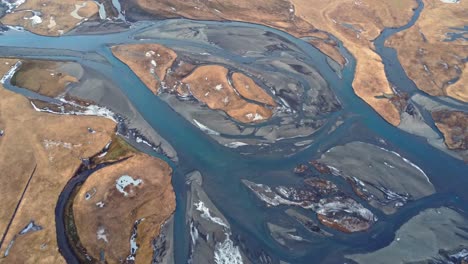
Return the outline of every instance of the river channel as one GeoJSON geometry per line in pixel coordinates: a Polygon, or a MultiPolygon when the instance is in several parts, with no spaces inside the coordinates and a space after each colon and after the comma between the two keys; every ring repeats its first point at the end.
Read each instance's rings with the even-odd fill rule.
{"type": "MultiPolygon", "coordinates": [[[[295,263],[317,263],[325,259],[332,263],[346,254],[370,251],[386,246],[393,240],[396,230],[409,219],[425,209],[443,206],[452,206],[468,212],[468,176],[468,168],[463,162],[427,144],[425,139],[405,132],[387,123],[371,108],[354,94],[351,84],[354,76],[355,60],[342,46],[341,51],[348,61],[340,79],[327,62],[326,56],[309,44],[286,33],[264,26],[235,22],[192,21],[181,19],[152,22],[137,22],[129,29],[118,33],[102,34],[66,35],[59,37],[43,37],[24,31],[9,30],[0,34],[0,56],[54,60],[66,60],[75,61],[106,76],[116,84],[147,122],[177,151],[179,161],[170,163],[174,170],[173,183],[177,199],[174,230],[176,263],[186,263],[189,253],[189,233],[185,224],[185,208],[187,188],[185,175],[194,170],[200,171],[203,176],[205,191],[213,202],[229,221],[233,233],[254,251],[259,250],[264,251],[274,259],[295,263]],[[302,59],[314,67],[327,82],[343,106],[336,114],[343,117],[344,123],[331,133],[319,132],[313,135],[314,143],[306,149],[291,156],[259,155],[247,156],[221,145],[194,126],[177,113],[164,101],[153,95],[128,67],[113,56],[108,47],[115,44],[150,42],[187,49],[200,48],[225,59],[248,64],[249,59],[193,40],[162,37],[149,40],[138,40],[133,37],[147,28],[161,28],[174,21],[181,23],[258,29],[279,36],[291,43],[308,56],[302,59]],[[392,216],[376,212],[379,220],[369,231],[352,234],[343,234],[336,232],[334,236],[313,244],[305,251],[296,252],[285,249],[272,240],[265,226],[268,219],[278,217],[281,210],[261,207],[255,197],[242,183],[241,179],[271,184],[280,184],[297,181],[294,175],[289,173],[297,164],[318,158],[326,150],[336,145],[356,140],[377,144],[385,144],[385,148],[399,153],[423,169],[435,187],[436,193],[404,207],[392,216]]],[[[412,20],[400,29],[387,29],[375,42],[378,53],[392,62],[386,65],[386,72],[390,81],[398,87],[413,87],[398,62],[395,52],[388,51],[382,46],[386,38],[399,31],[409,27],[416,21],[423,7],[421,2],[412,20]]],[[[64,253],[68,263],[77,263],[72,253],[64,253]]],[[[58,232],[59,241],[63,241],[65,234],[58,232]]],[[[416,88],[407,90],[416,94],[416,88]]],[[[65,242],[60,247],[69,246],[65,242]]],[[[59,199],[67,199],[61,195],[59,199]]],[[[63,232],[63,228],[56,229],[63,232]]]]}

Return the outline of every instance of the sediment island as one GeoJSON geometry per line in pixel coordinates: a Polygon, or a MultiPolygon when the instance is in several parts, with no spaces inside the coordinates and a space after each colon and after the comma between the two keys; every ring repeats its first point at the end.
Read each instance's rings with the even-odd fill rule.
{"type": "Polygon", "coordinates": [[[0,184],[0,263],[111,263],[192,264],[387,263],[468,263],[468,179],[467,26],[468,2],[461,0],[340,0],[332,1],[306,0],[214,1],[170,0],[102,0],[94,1],[0,0],[0,184]]]}

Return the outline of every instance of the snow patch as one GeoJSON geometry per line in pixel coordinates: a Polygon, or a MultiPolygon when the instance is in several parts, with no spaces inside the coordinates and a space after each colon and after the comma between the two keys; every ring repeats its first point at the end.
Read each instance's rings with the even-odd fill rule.
{"type": "Polygon", "coordinates": [[[42,18],[40,16],[40,12],[35,11],[31,11],[33,14],[33,16],[29,17],[24,17],[25,20],[31,20],[31,24],[34,25],[41,24],[42,22],[42,18]]]}
{"type": "Polygon", "coordinates": [[[6,25],[7,28],[11,30],[22,32],[26,30],[22,27],[20,26],[14,26],[6,25]]]}
{"type": "Polygon", "coordinates": [[[0,83],[3,84],[5,84],[5,82],[11,79],[16,72],[19,67],[20,67],[22,63],[19,61],[14,65],[13,65],[7,73],[0,79],[0,83]]]}
{"type": "Polygon", "coordinates": [[[40,226],[36,225],[34,221],[32,221],[18,234],[22,235],[26,234],[30,232],[38,231],[44,229],[40,226]]]}
{"type": "Polygon", "coordinates": [[[263,116],[257,113],[255,113],[255,115],[253,119],[253,121],[263,120],[264,119],[263,116]]]}
{"type": "Polygon", "coordinates": [[[57,24],[56,23],[55,19],[52,15],[49,20],[49,23],[47,27],[50,29],[54,28],[57,24]]]}
{"type": "Polygon", "coordinates": [[[231,148],[237,148],[242,146],[246,146],[249,144],[242,142],[231,142],[227,144],[224,146],[231,148]]]}
{"type": "Polygon", "coordinates": [[[327,166],[331,171],[332,174],[336,176],[340,176],[341,174],[340,170],[332,166],[328,165],[327,166]]]}
{"type": "Polygon", "coordinates": [[[196,243],[197,238],[198,240],[199,234],[197,228],[194,226],[192,220],[190,223],[190,234],[192,241],[192,245],[195,245],[196,243]]]}
{"type": "Polygon", "coordinates": [[[43,140],[43,144],[46,149],[48,150],[52,148],[58,147],[62,147],[67,149],[71,149],[74,147],[81,147],[82,145],[80,144],[74,145],[70,143],[66,142],[50,140],[43,140]]]}
{"type": "Polygon", "coordinates": [[[85,111],[80,114],[84,115],[97,116],[105,117],[112,120],[116,121],[113,116],[114,116],[114,113],[108,109],[104,107],[102,107],[95,105],[90,105],[86,107],[85,106],[85,111]]]}
{"type": "Polygon", "coordinates": [[[81,17],[78,13],[79,10],[87,5],[87,2],[84,2],[80,4],[75,4],[75,9],[69,14],[76,19],[81,20],[85,18],[83,17],[81,17]]]}
{"type": "Polygon", "coordinates": [[[154,54],[155,56],[155,52],[152,50],[148,51],[145,53],[146,58],[147,56],[148,58],[153,56],[154,54]]]}
{"type": "Polygon", "coordinates": [[[193,119],[193,121],[199,128],[200,129],[204,132],[211,135],[218,135],[219,137],[220,133],[216,131],[209,128],[201,123],[195,119],[193,119]]]}
{"type": "Polygon", "coordinates": [[[19,0],[12,2],[10,2],[6,0],[1,0],[0,2],[7,7],[6,13],[11,13],[14,9],[18,8],[18,7],[26,2],[26,0],[19,0]]]}
{"type": "Polygon", "coordinates": [[[270,206],[289,205],[295,205],[299,206],[303,205],[299,202],[296,202],[285,199],[272,190],[269,186],[262,184],[258,184],[245,180],[244,182],[248,188],[254,192],[258,198],[270,206]]]}
{"type": "Polygon", "coordinates": [[[201,212],[202,212],[201,217],[203,218],[211,221],[226,228],[230,228],[229,227],[221,218],[212,216],[210,212],[208,207],[206,207],[204,203],[200,200],[199,202],[194,204],[196,209],[197,210],[201,212]]]}
{"type": "Polygon", "coordinates": [[[77,111],[63,112],[56,112],[49,109],[41,109],[36,106],[32,101],[31,104],[36,111],[62,115],[74,115],[93,116],[97,116],[104,117],[113,121],[117,123],[117,120],[114,118],[115,114],[110,110],[104,107],[102,107],[95,105],[82,106],[71,101],[68,101],[63,98],[58,99],[64,103],[68,104],[81,110],[77,111]]]}
{"type": "Polygon", "coordinates": [[[105,231],[104,227],[99,227],[97,231],[97,239],[100,240],[102,239],[103,240],[107,243],[108,243],[107,235],[105,231]]]}
{"type": "Polygon", "coordinates": [[[342,211],[355,214],[369,221],[375,221],[376,219],[371,211],[355,201],[351,199],[345,199],[344,201],[338,200],[331,202],[326,198],[320,200],[317,206],[317,211],[316,209],[317,214],[325,215],[337,213],[342,211]]]}
{"type": "Polygon", "coordinates": [[[144,219],[145,218],[142,218],[134,222],[132,233],[130,239],[130,254],[127,258],[128,261],[134,261],[135,259],[136,253],[139,247],[138,246],[136,240],[137,236],[137,232],[138,226],[144,219]]]}
{"type": "Polygon", "coordinates": [[[130,185],[137,186],[144,182],[140,179],[134,179],[130,176],[126,175],[122,175],[119,179],[116,180],[116,187],[118,191],[124,194],[124,196],[128,196],[128,194],[125,190],[126,187],[130,185]]]}
{"type": "Polygon", "coordinates": [[[153,147],[149,142],[145,140],[138,136],[135,138],[135,141],[138,143],[142,143],[150,147],[153,147]]]}
{"type": "Polygon", "coordinates": [[[466,249],[462,249],[461,251],[455,254],[450,255],[450,257],[458,259],[462,259],[463,258],[468,257],[468,250],[466,249]]]}
{"type": "Polygon", "coordinates": [[[224,242],[216,244],[215,249],[214,255],[215,263],[220,264],[242,264],[243,262],[241,254],[239,250],[238,246],[234,246],[234,242],[230,239],[230,235],[226,233],[226,238],[224,242]]]}

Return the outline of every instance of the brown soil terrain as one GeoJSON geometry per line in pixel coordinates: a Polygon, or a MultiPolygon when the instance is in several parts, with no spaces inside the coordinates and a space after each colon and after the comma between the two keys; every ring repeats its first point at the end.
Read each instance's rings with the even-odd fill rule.
{"type": "Polygon", "coordinates": [[[175,69],[170,71],[169,70],[173,65],[177,58],[177,54],[173,50],[158,44],[131,44],[111,47],[114,55],[131,69],[153,93],[157,94],[162,83],[166,84],[169,90],[177,93],[181,96],[187,96],[191,94],[199,101],[207,104],[209,108],[226,112],[229,116],[240,122],[246,123],[259,122],[269,119],[273,114],[272,110],[263,105],[268,105],[272,107],[276,106],[275,100],[250,78],[241,73],[234,73],[232,77],[234,87],[228,82],[228,71],[225,67],[214,65],[202,66],[197,68],[194,65],[180,61],[175,69]],[[245,99],[247,99],[255,102],[250,102],[245,99]]]}
{"type": "Polygon", "coordinates": [[[346,60],[341,54],[339,50],[338,51],[337,43],[332,42],[327,38],[323,39],[321,38],[317,38],[309,41],[309,43],[316,47],[317,48],[326,55],[328,56],[336,62],[342,67],[346,64],[346,60]]]}
{"type": "Polygon", "coordinates": [[[165,78],[167,71],[172,65],[177,57],[177,54],[172,50],[161,45],[155,44],[135,44],[131,45],[112,46],[112,51],[115,56],[124,63],[127,64],[140,79],[153,93],[157,94],[159,90],[161,81],[165,78]]]}
{"type": "Polygon", "coordinates": [[[235,90],[242,96],[250,100],[265,104],[272,106],[276,106],[276,103],[271,96],[255,83],[252,79],[245,75],[241,73],[232,73],[232,79],[235,90]]]}
{"type": "Polygon", "coordinates": [[[25,88],[43,95],[50,97],[56,97],[64,92],[68,84],[74,82],[79,82],[76,78],[60,70],[60,66],[64,63],[60,62],[28,60],[28,61],[23,62],[19,70],[15,74],[12,79],[12,84],[19,87],[25,88]]]}
{"type": "Polygon", "coordinates": [[[138,5],[146,11],[164,17],[172,18],[181,16],[187,18],[205,20],[224,20],[245,21],[268,25],[298,35],[308,35],[315,31],[314,27],[303,19],[295,16],[294,11],[294,6],[287,0],[260,0],[256,1],[240,0],[235,1],[231,0],[225,1],[202,1],[192,0],[188,1],[180,0],[163,0],[159,1],[145,0],[135,0],[138,5]]]}
{"type": "Polygon", "coordinates": [[[111,139],[111,143],[105,155],[99,155],[93,158],[91,161],[94,164],[110,163],[122,160],[128,158],[132,156],[138,152],[134,147],[129,144],[120,136],[114,134],[111,139]]]}
{"type": "Polygon", "coordinates": [[[432,116],[438,129],[444,134],[445,142],[449,149],[460,150],[464,150],[468,149],[468,114],[463,112],[455,111],[437,111],[432,113],[432,116]]]}
{"type": "Polygon", "coordinates": [[[61,35],[71,30],[79,23],[97,16],[98,12],[98,5],[93,1],[62,0],[60,1],[38,0],[27,0],[11,13],[9,13],[0,19],[3,24],[15,26],[20,26],[34,33],[42,35],[56,36],[61,35]],[[39,12],[39,18],[33,19],[34,13],[31,11],[39,12]]]}
{"type": "MultiPolygon", "coordinates": [[[[447,86],[446,91],[447,96],[449,96],[465,102],[468,102],[468,70],[465,70],[464,70],[459,78],[459,80],[453,84],[447,86]]],[[[464,68],[465,69],[468,67],[468,63],[465,63],[464,68]]]]}
{"type": "Polygon", "coordinates": [[[399,111],[390,100],[380,96],[394,94],[386,78],[383,64],[380,57],[374,51],[372,40],[376,38],[385,27],[393,27],[405,24],[413,14],[412,10],[416,5],[415,1],[410,0],[390,1],[365,0],[351,1],[315,1],[311,2],[307,0],[292,0],[295,6],[296,14],[320,29],[329,32],[342,41],[344,46],[351,52],[356,59],[356,70],[353,85],[356,94],[370,105],[391,124],[395,125],[399,124],[399,111]]]}
{"type": "Polygon", "coordinates": [[[75,197],[73,208],[75,222],[81,242],[91,256],[98,260],[104,251],[105,263],[122,263],[130,254],[130,239],[134,225],[138,220],[143,219],[137,226],[137,235],[136,242],[138,246],[136,253],[136,263],[151,263],[153,251],[152,246],[152,241],[159,233],[161,225],[175,211],[175,196],[171,183],[171,168],[162,160],[143,154],[138,154],[124,161],[104,168],[90,175],[75,197]],[[139,181],[135,184],[130,183],[122,189],[118,189],[119,180],[124,175],[131,176],[130,181],[139,181]]]}
{"type": "MultiPolygon", "coordinates": [[[[0,185],[4,188],[0,194],[1,203],[0,214],[0,235],[4,236],[0,250],[0,263],[65,263],[57,248],[55,217],[55,206],[60,193],[65,185],[81,164],[81,158],[93,156],[101,150],[109,141],[115,130],[115,122],[100,117],[80,116],[62,116],[36,112],[26,98],[5,89],[0,85],[0,129],[4,131],[4,135],[0,137],[0,167],[3,172],[0,176],[0,185]],[[42,228],[42,230],[19,234],[31,221],[42,228]],[[88,127],[92,127],[95,133],[88,133],[88,127]],[[4,258],[8,245],[12,245],[9,249],[8,255],[4,258]],[[10,243],[14,238],[14,244],[10,243]]],[[[14,60],[0,59],[0,75],[5,74],[15,62],[14,60]]]]}
{"type": "MultiPolygon", "coordinates": [[[[381,96],[385,94],[390,96],[393,92],[386,78],[381,58],[373,51],[374,47],[371,41],[377,37],[383,28],[400,26],[406,23],[411,17],[413,13],[412,9],[416,7],[416,2],[412,0],[384,1],[374,0],[365,0],[349,1],[345,0],[333,1],[310,0],[240,1],[197,1],[167,0],[163,1],[135,0],[144,10],[163,17],[175,17],[180,16],[195,19],[231,20],[259,23],[289,32],[297,37],[313,36],[321,32],[316,29],[328,32],[340,39],[348,50],[353,54],[357,61],[356,71],[353,86],[355,93],[375,109],[385,120],[394,125],[398,125],[400,121],[399,111],[388,98],[381,96]]],[[[334,44],[320,40],[312,40],[311,43],[315,45],[323,52],[330,56],[340,63],[344,64],[344,59],[337,56],[337,51],[334,44]]],[[[323,34],[319,34],[318,39],[324,39],[323,34]]]]}
{"type": "Polygon", "coordinates": [[[180,96],[185,97],[190,96],[190,92],[186,86],[181,84],[180,80],[189,75],[196,67],[195,65],[181,61],[174,63],[177,64],[175,68],[174,67],[168,72],[164,81],[167,87],[169,92],[178,94],[180,96]]]}
{"type": "Polygon", "coordinates": [[[294,3],[287,0],[269,0],[249,1],[245,0],[231,1],[188,1],[178,0],[174,1],[166,0],[161,1],[141,0],[134,0],[137,4],[146,11],[157,15],[161,17],[171,18],[178,17],[184,17],[192,19],[209,20],[227,20],[249,22],[261,24],[273,27],[290,33],[299,37],[310,36],[319,36],[312,43],[317,44],[321,51],[329,56],[341,65],[345,65],[345,60],[338,51],[336,45],[326,42],[327,36],[318,30],[306,20],[296,15],[294,3]]]}
{"type": "Polygon", "coordinates": [[[418,88],[431,95],[436,96],[449,96],[463,101],[468,102],[468,74],[466,68],[467,64],[463,61],[466,57],[468,53],[468,46],[465,40],[459,39],[452,41],[445,41],[448,37],[447,33],[456,32],[455,28],[459,28],[468,25],[468,1],[461,1],[456,4],[443,3],[441,0],[424,0],[425,7],[421,13],[420,17],[412,27],[395,35],[387,41],[386,45],[396,49],[398,54],[398,57],[407,74],[416,84],[418,88]],[[461,78],[453,84],[449,82],[457,78],[461,78]]]}
{"type": "MultiPolygon", "coordinates": [[[[228,71],[224,66],[212,65],[207,66],[201,66],[197,68],[188,76],[181,81],[187,85],[192,95],[201,102],[206,103],[209,108],[223,111],[236,120],[244,123],[261,122],[270,118],[273,114],[272,110],[264,106],[249,102],[242,98],[230,84],[227,79],[228,71]]],[[[249,94],[256,98],[261,98],[268,95],[256,85],[250,87],[251,90],[249,94]]],[[[254,83],[246,76],[240,78],[245,83],[254,83]]]]}

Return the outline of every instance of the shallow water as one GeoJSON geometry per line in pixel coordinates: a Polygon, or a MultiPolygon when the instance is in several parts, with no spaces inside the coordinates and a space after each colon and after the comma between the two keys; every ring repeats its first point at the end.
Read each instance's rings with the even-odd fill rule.
{"type": "MultiPolygon", "coordinates": [[[[343,108],[338,114],[344,117],[345,123],[330,135],[322,131],[313,136],[314,143],[304,151],[289,157],[267,156],[256,155],[247,157],[220,145],[176,113],[164,102],[152,94],[128,67],[112,56],[108,46],[114,44],[139,42],[131,37],[149,26],[163,26],[168,21],[136,23],[129,31],[103,35],[63,36],[59,38],[38,36],[27,32],[9,31],[0,36],[0,55],[5,56],[76,61],[107,76],[117,84],[150,125],[174,147],[179,157],[178,164],[171,163],[174,169],[173,182],[177,198],[177,208],[175,216],[175,255],[177,263],[187,263],[189,239],[184,220],[186,195],[185,173],[198,169],[204,176],[204,189],[230,223],[234,234],[241,236],[251,250],[265,250],[271,257],[294,263],[305,263],[338,260],[343,254],[374,250],[390,243],[396,230],[410,218],[425,208],[449,205],[468,211],[468,193],[466,192],[468,169],[464,163],[428,145],[425,139],[403,132],[387,123],[353,92],[351,85],[354,75],[355,61],[345,49],[341,50],[349,62],[344,69],[340,80],[327,63],[325,55],[305,42],[281,31],[258,25],[234,22],[198,22],[179,20],[183,22],[235,27],[250,27],[260,29],[280,36],[293,44],[308,56],[303,60],[314,66],[325,79],[341,101],[343,108]],[[239,180],[244,179],[270,184],[298,182],[299,178],[291,173],[295,165],[319,157],[320,153],[335,145],[352,141],[359,140],[376,144],[397,152],[423,169],[437,189],[436,194],[409,204],[393,215],[387,216],[369,207],[380,219],[368,232],[347,235],[332,231],[336,236],[313,242],[306,250],[290,251],[280,246],[272,240],[265,226],[267,220],[281,215],[287,207],[265,208],[239,180]]],[[[389,80],[399,87],[412,87],[410,92],[418,92],[397,62],[396,55],[382,47],[386,38],[400,29],[387,29],[375,42],[379,53],[383,56],[389,80]]],[[[213,54],[240,62],[247,62],[246,58],[194,41],[162,38],[150,41],[173,47],[202,47],[213,54]]],[[[423,7],[421,5],[408,27],[413,24],[423,7]]]]}

